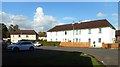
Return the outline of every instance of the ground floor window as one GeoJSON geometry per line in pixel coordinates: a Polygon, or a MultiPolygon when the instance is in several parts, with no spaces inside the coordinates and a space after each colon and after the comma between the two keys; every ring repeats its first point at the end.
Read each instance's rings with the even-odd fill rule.
{"type": "Polygon", "coordinates": [[[78,38],[76,38],[76,42],[78,42],[78,38]]]}
{"type": "Polygon", "coordinates": [[[65,37],[65,43],[67,39],[65,37]]]}
{"type": "Polygon", "coordinates": [[[80,43],[80,38],[79,41],[80,43]]]}
{"type": "Polygon", "coordinates": [[[90,37],[88,40],[89,44],[91,41],[90,37]]]}

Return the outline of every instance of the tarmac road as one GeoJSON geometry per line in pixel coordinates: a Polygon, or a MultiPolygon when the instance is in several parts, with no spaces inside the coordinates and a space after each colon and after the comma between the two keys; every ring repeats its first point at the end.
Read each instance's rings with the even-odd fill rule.
{"type": "MultiPolygon", "coordinates": [[[[61,47],[47,46],[43,46],[36,48],[39,49],[43,49],[54,50],[67,51],[73,51],[82,52],[93,56],[103,63],[103,64],[108,65],[118,65],[118,55],[119,53],[120,54],[119,52],[118,54],[118,50],[119,49],[109,49],[95,48],[82,48],[76,47],[78,48],[74,47],[61,47]]],[[[119,62],[119,64],[120,64],[120,63],[119,62]]]]}

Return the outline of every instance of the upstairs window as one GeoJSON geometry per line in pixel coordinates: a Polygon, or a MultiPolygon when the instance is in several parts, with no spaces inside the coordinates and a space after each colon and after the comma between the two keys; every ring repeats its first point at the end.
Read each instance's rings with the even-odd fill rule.
{"type": "Polygon", "coordinates": [[[79,34],[81,34],[81,30],[79,30],[79,34]]]}
{"type": "Polygon", "coordinates": [[[100,27],[99,29],[99,33],[102,33],[102,29],[100,27]]]}
{"type": "Polygon", "coordinates": [[[76,30],[76,35],[78,35],[78,30],[76,30]]]}
{"type": "Polygon", "coordinates": [[[99,37],[98,42],[101,43],[101,38],[100,39],[99,37]]]}
{"type": "Polygon", "coordinates": [[[56,31],[56,35],[57,37],[57,33],[56,31]]]}
{"type": "Polygon", "coordinates": [[[88,34],[91,34],[91,29],[88,29],[88,34]]]}

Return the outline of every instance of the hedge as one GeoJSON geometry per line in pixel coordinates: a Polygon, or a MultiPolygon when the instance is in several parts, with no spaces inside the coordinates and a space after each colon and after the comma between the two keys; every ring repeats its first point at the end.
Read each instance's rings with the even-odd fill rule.
{"type": "Polygon", "coordinates": [[[38,42],[42,44],[44,46],[59,46],[60,42],[48,42],[45,40],[29,40],[33,43],[38,42]]]}

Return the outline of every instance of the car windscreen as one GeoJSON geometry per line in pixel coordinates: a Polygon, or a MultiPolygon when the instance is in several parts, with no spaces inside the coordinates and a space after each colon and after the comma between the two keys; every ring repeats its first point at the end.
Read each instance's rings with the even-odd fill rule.
{"type": "Polygon", "coordinates": [[[32,44],[31,42],[22,42],[21,45],[25,45],[32,44]]]}
{"type": "Polygon", "coordinates": [[[21,43],[22,42],[18,42],[17,44],[16,42],[16,45],[20,45],[21,43]]]}

